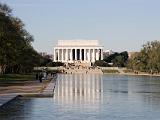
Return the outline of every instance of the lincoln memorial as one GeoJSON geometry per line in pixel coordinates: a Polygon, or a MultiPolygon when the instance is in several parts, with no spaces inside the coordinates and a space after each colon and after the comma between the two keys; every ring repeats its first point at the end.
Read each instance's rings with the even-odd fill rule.
{"type": "Polygon", "coordinates": [[[82,63],[86,63],[95,62],[97,60],[102,60],[103,58],[103,46],[101,45],[99,45],[99,41],[97,40],[58,40],[58,44],[54,47],[54,57],[53,61],[56,62],[61,62],[74,63],[76,61],[80,61],[82,63]]]}

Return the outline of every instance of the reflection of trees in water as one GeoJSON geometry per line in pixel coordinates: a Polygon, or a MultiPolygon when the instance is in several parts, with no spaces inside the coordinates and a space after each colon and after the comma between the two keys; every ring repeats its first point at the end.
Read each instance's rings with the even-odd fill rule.
{"type": "Polygon", "coordinates": [[[59,74],[58,77],[55,93],[54,99],[59,103],[64,104],[98,104],[102,99],[103,84],[102,75],[100,74],[59,74]]]}

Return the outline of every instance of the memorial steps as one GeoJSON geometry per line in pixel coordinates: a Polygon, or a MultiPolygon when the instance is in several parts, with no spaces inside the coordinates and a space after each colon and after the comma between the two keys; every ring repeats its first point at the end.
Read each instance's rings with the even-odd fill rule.
{"type": "Polygon", "coordinates": [[[86,74],[93,73],[103,74],[102,70],[100,68],[96,67],[89,66],[91,65],[89,64],[81,63],[77,63],[71,64],[67,63],[61,70],[61,72],[67,74],[82,73],[86,74]]]}

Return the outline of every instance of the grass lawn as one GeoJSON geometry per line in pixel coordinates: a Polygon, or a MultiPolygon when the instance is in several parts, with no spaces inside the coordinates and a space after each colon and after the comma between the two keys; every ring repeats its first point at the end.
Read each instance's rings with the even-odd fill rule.
{"type": "Polygon", "coordinates": [[[104,74],[105,73],[119,73],[119,71],[117,70],[102,70],[104,74]]]}
{"type": "Polygon", "coordinates": [[[49,80],[43,80],[43,81],[41,84],[37,79],[36,81],[36,76],[33,72],[33,74],[8,74],[0,75],[0,94],[16,93],[20,94],[18,93],[38,93],[44,89],[45,87],[49,82],[49,80]]]}
{"type": "Polygon", "coordinates": [[[4,75],[0,75],[0,90],[3,91],[8,90],[12,90],[12,88],[8,88],[8,87],[15,86],[19,86],[23,87],[29,84],[31,85],[37,82],[35,78],[35,74],[2,74],[4,75]]]}
{"type": "Polygon", "coordinates": [[[122,70],[126,73],[133,73],[134,71],[130,69],[122,70]]]}
{"type": "Polygon", "coordinates": [[[31,80],[35,80],[35,74],[3,74],[5,75],[0,75],[0,81],[22,81],[31,80]]]}

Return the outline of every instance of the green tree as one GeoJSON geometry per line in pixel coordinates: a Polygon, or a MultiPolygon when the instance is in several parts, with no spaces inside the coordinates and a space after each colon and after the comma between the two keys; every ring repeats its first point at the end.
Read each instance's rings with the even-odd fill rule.
{"type": "Polygon", "coordinates": [[[160,53],[159,55],[160,51],[160,41],[155,40],[155,41],[148,42],[144,45],[143,46],[140,52],[134,56],[129,60],[128,67],[134,70],[138,70],[140,71],[153,73],[156,72],[160,72],[160,53]]]}
{"type": "Polygon", "coordinates": [[[34,40],[33,36],[29,34],[25,28],[24,27],[24,23],[18,18],[13,16],[11,8],[6,5],[7,4],[2,4],[0,3],[0,46],[0,72],[3,73],[10,72],[15,73],[26,72],[30,72],[34,66],[36,66],[40,65],[40,60],[45,58],[43,58],[37,53],[31,45],[31,41],[32,43],[34,40]]]}
{"type": "Polygon", "coordinates": [[[113,66],[118,67],[125,67],[128,61],[128,53],[129,52],[125,51],[120,53],[115,53],[110,55],[105,58],[104,59],[105,62],[109,63],[113,63],[113,66]]]}
{"type": "Polygon", "coordinates": [[[124,67],[125,66],[124,57],[119,55],[120,56],[117,56],[112,60],[113,66],[118,67],[116,66],[120,67],[124,67]]]}
{"type": "Polygon", "coordinates": [[[96,62],[95,60],[94,66],[107,67],[111,66],[106,62],[102,60],[97,60],[96,62]]]}

